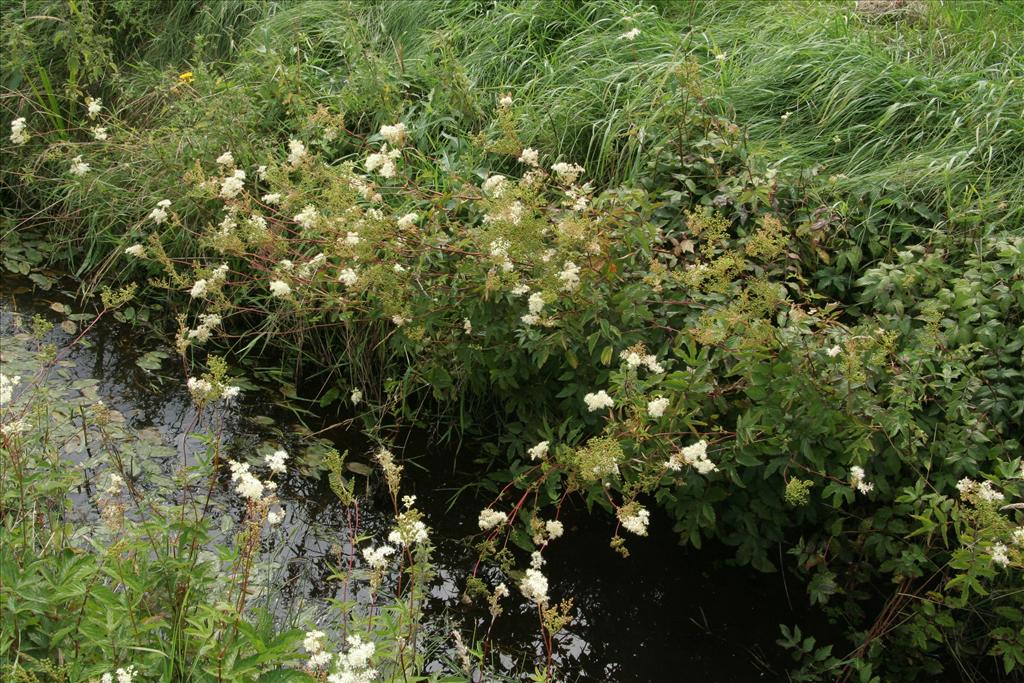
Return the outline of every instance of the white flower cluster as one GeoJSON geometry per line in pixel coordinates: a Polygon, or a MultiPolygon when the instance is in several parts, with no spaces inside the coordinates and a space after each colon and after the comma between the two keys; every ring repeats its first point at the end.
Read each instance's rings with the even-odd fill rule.
{"type": "Polygon", "coordinates": [[[826,350],[827,355],[831,358],[834,358],[840,354],[842,350],[840,346],[835,345],[826,350]]]}
{"type": "Polygon", "coordinates": [[[360,389],[356,388],[352,390],[350,395],[350,399],[354,407],[363,401],[363,393],[360,389]]]}
{"type": "Polygon", "coordinates": [[[526,598],[542,606],[546,606],[548,602],[548,580],[538,569],[530,568],[525,571],[524,576],[519,585],[521,591],[526,598]]]}
{"type": "Polygon", "coordinates": [[[165,222],[168,216],[167,208],[171,205],[171,200],[165,199],[158,202],[155,208],[150,212],[149,217],[156,225],[160,225],[165,222]]]}
{"type": "Polygon", "coordinates": [[[671,401],[667,398],[660,396],[648,402],[647,407],[647,411],[650,417],[657,419],[663,416],[670,402],[671,401]]]}
{"type": "Polygon", "coordinates": [[[294,139],[290,139],[288,143],[289,150],[289,154],[287,159],[289,164],[294,168],[296,168],[302,164],[307,157],[307,150],[305,146],[301,141],[294,139]]]}
{"type": "Polygon", "coordinates": [[[237,397],[240,392],[240,388],[236,386],[228,386],[218,383],[215,385],[206,379],[194,377],[190,377],[187,381],[187,387],[194,400],[198,403],[203,403],[220,398],[225,401],[230,401],[237,397]]]}
{"type": "Polygon", "coordinates": [[[15,119],[11,123],[11,128],[10,139],[13,144],[18,145],[22,145],[28,142],[30,135],[26,130],[26,120],[23,116],[15,119]]]}
{"type": "Polygon", "coordinates": [[[386,143],[380,151],[369,155],[366,159],[364,164],[367,171],[372,173],[376,172],[381,176],[385,178],[393,178],[396,174],[397,170],[396,161],[401,155],[401,151],[397,149],[388,150],[388,146],[386,143]]]}
{"type": "Polygon", "coordinates": [[[83,161],[81,154],[73,158],[69,171],[73,176],[83,176],[91,170],[91,166],[86,162],[83,161]]]}
{"type": "Polygon", "coordinates": [[[308,668],[315,670],[326,667],[330,662],[333,657],[333,655],[325,650],[323,642],[326,636],[324,632],[317,630],[313,630],[307,632],[303,641],[303,647],[310,656],[308,664],[308,668]]]}
{"type": "Polygon", "coordinates": [[[998,502],[1004,500],[1004,495],[1000,492],[994,489],[990,481],[978,482],[969,478],[963,478],[957,483],[956,487],[964,499],[971,502],[981,501],[988,502],[998,502]]]}
{"type": "Polygon", "coordinates": [[[343,283],[347,287],[353,287],[358,281],[358,275],[357,271],[351,268],[344,268],[339,273],[338,280],[343,283]]]}
{"type": "Polygon", "coordinates": [[[546,457],[549,451],[549,443],[547,440],[540,442],[526,451],[532,460],[540,460],[546,457]]]}
{"type": "Polygon", "coordinates": [[[540,314],[544,307],[545,303],[543,296],[540,292],[535,292],[528,298],[528,307],[529,313],[521,317],[521,321],[527,325],[536,325],[540,320],[540,314]]]}
{"type": "Polygon", "coordinates": [[[665,464],[668,469],[674,471],[680,471],[684,464],[692,467],[702,474],[718,471],[717,466],[707,457],[707,443],[704,439],[673,453],[665,464]]]}
{"type": "Polygon", "coordinates": [[[269,288],[272,296],[276,298],[283,298],[289,296],[292,292],[291,286],[282,280],[272,280],[269,284],[269,288]]]}
{"type": "Polygon", "coordinates": [[[639,536],[646,536],[650,518],[650,514],[648,510],[641,505],[635,503],[620,508],[617,513],[618,518],[624,528],[628,531],[639,536]]]}
{"type": "Polygon", "coordinates": [[[664,368],[658,361],[656,355],[650,354],[642,354],[634,350],[627,350],[620,352],[620,357],[626,364],[628,368],[634,370],[641,366],[645,366],[651,373],[660,374],[665,372],[664,368]]]}
{"type": "Polygon", "coordinates": [[[584,400],[589,412],[594,412],[606,408],[610,408],[614,406],[614,401],[603,389],[595,393],[589,393],[584,396],[584,400]]]}
{"type": "Polygon", "coordinates": [[[228,150],[221,155],[215,160],[218,165],[225,167],[230,167],[234,166],[234,159],[231,151],[228,150]]]}
{"type": "Polygon", "coordinates": [[[639,28],[635,27],[634,28],[620,35],[618,39],[623,40],[633,41],[640,35],[641,31],[639,28]]]}
{"type": "Polygon", "coordinates": [[[146,256],[146,252],[145,247],[141,244],[137,243],[126,248],[125,247],[124,254],[139,258],[143,258],[146,256]]]}
{"type": "Polygon", "coordinates": [[[236,483],[236,491],[241,497],[254,502],[261,500],[265,488],[265,484],[250,472],[250,467],[248,463],[242,463],[232,460],[227,460],[231,471],[231,481],[236,483]]]}
{"type": "Polygon", "coordinates": [[[564,535],[564,527],[561,521],[555,520],[549,520],[545,522],[545,529],[550,540],[554,540],[564,535]]]}
{"type": "Polygon", "coordinates": [[[194,329],[190,329],[187,334],[187,338],[197,343],[202,344],[208,341],[211,335],[212,330],[220,325],[222,321],[221,317],[217,314],[202,314],[200,317],[200,324],[194,329]]]}
{"type": "Polygon", "coordinates": [[[1024,526],[1018,526],[1012,533],[1011,538],[1013,544],[1019,547],[1024,548],[1024,526]]]}
{"type": "Polygon", "coordinates": [[[108,139],[107,127],[96,126],[91,129],[94,140],[102,142],[108,139]]]}
{"type": "Polygon", "coordinates": [[[500,198],[504,192],[507,179],[504,175],[491,175],[482,184],[482,189],[485,194],[495,198],[500,198]]]}
{"type": "Polygon", "coordinates": [[[415,227],[419,219],[419,215],[413,211],[404,215],[398,219],[397,224],[400,229],[408,230],[415,227]]]}
{"type": "Polygon", "coordinates": [[[224,178],[221,185],[220,193],[220,197],[227,199],[234,198],[243,190],[246,177],[245,171],[241,169],[235,169],[231,175],[224,178]]]}
{"type": "Polygon", "coordinates": [[[388,563],[388,558],[396,552],[395,548],[387,545],[383,545],[376,548],[364,548],[362,552],[364,559],[370,568],[376,570],[380,570],[386,567],[388,563]]]}
{"type": "Polygon", "coordinates": [[[278,474],[284,474],[287,469],[285,464],[289,457],[288,453],[284,450],[279,449],[270,454],[264,455],[264,460],[271,472],[278,474]]]}
{"type": "Polygon", "coordinates": [[[133,683],[134,679],[137,674],[136,668],[132,665],[124,668],[118,668],[113,675],[109,673],[106,673],[101,676],[101,683],[114,683],[115,676],[117,683],[133,683]]]}
{"type": "Polygon", "coordinates": [[[562,291],[571,292],[578,288],[580,281],[579,273],[580,269],[576,264],[570,261],[566,261],[563,265],[563,270],[558,273],[558,279],[562,282],[562,291]]]}
{"type": "Polygon", "coordinates": [[[14,388],[21,382],[21,375],[10,376],[0,373],[0,406],[2,406],[10,401],[12,397],[14,388]]]}
{"type": "Polygon", "coordinates": [[[864,469],[859,466],[852,466],[849,472],[850,486],[857,489],[861,493],[866,495],[874,489],[874,484],[866,481],[866,475],[864,469]]]}
{"type": "Polygon", "coordinates": [[[364,642],[358,634],[347,637],[348,652],[343,654],[339,653],[336,659],[337,670],[327,678],[328,683],[369,683],[378,677],[378,671],[369,667],[369,662],[375,651],[375,643],[368,641],[364,642]]]}
{"type": "Polygon", "coordinates": [[[484,531],[488,531],[497,527],[503,524],[507,521],[507,514],[488,508],[485,508],[480,512],[478,522],[479,528],[484,531]]]}
{"type": "Polygon", "coordinates": [[[396,528],[391,531],[388,537],[388,542],[394,545],[398,545],[407,546],[428,541],[429,537],[428,531],[424,523],[408,512],[404,512],[399,514],[396,520],[396,528]]]}
{"type": "Polygon", "coordinates": [[[379,133],[384,140],[393,147],[402,145],[406,137],[407,129],[404,123],[399,123],[392,125],[383,125],[380,129],[379,133]]]}
{"type": "Polygon", "coordinates": [[[99,98],[86,97],[85,102],[87,109],[87,114],[90,119],[94,119],[102,112],[102,100],[99,98]]]}
{"type": "Polygon", "coordinates": [[[261,201],[269,205],[275,205],[279,204],[282,198],[281,193],[269,193],[262,196],[261,201]]]}
{"type": "Polygon", "coordinates": [[[1001,567],[1007,567],[1010,563],[1008,552],[1008,547],[1002,543],[994,543],[991,548],[991,559],[993,563],[1001,567]]]}
{"type": "Polygon", "coordinates": [[[210,276],[205,279],[198,279],[193,285],[190,292],[192,298],[198,298],[204,296],[208,291],[210,287],[218,287],[224,282],[229,271],[227,264],[223,264],[212,271],[210,276]]]}
{"type": "Polygon", "coordinates": [[[564,162],[560,162],[553,165],[551,169],[560,181],[567,185],[573,185],[579,177],[584,171],[583,167],[577,164],[572,164],[564,162]]]}
{"type": "Polygon", "coordinates": [[[490,256],[497,261],[504,272],[511,272],[515,267],[508,255],[508,251],[511,245],[507,239],[499,237],[491,242],[489,246],[490,252],[490,256]]]}
{"type": "Polygon", "coordinates": [[[535,168],[539,167],[539,153],[536,149],[530,148],[526,148],[520,153],[522,154],[518,157],[518,161],[535,168]]]}

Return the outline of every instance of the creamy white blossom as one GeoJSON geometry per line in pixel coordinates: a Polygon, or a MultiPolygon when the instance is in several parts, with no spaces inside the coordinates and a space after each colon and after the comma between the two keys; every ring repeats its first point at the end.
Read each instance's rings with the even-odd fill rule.
{"type": "Polygon", "coordinates": [[[528,308],[531,315],[538,315],[544,307],[545,303],[543,296],[540,292],[535,292],[528,298],[528,308]]]}
{"type": "Polygon", "coordinates": [[[397,222],[399,228],[404,229],[410,229],[415,227],[417,222],[419,219],[419,215],[414,212],[410,212],[399,218],[397,222]]]}
{"type": "Polygon", "coordinates": [[[977,482],[969,478],[963,478],[958,482],[956,486],[962,497],[966,500],[972,501],[997,502],[1004,500],[1004,495],[995,489],[990,481],[977,482]]]}
{"type": "Polygon", "coordinates": [[[701,440],[684,448],[671,455],[669,459],[665,464],[667,469],[675,471],[680,471],[684,464],[692,467],[697,470],[700,474],[707,474],[718,470],[717,466],[707,457],[707,441],[701,440]]]}
{"type": "Polygon", "coordinates": [[[156,207],[151,211],[148,217],[156,224],[159,225],[165,222],[168,216],[167,208],[170,206],[171,202],[165,199],[158,202],[156,207]]]}
{"type": "Polygon", "coordinates": [[[95,141],[106,141],[108,137],[107,127],[96,126],[91,129],[92,136],[95,141]]]}
{"type": "Polygon", "coordinates": [[[530,166],[535,167],[539,167],[539,153],[536,149],[530,148],[525,148],[518,158],[519,161],[530,166]]]}
{"type": "Polygon", "coordinates": [[[314,226],[319,215],[317,208],[313,205],[306,205],[298,214],[293,217],[294,221],[303,227],[308,229],[314,226]]]}
{"type": "Polygon", "coordinates": [[[499,106],[503,108],[510,108],[513,104],[513,99],[511,95],[505,94],[499,98],[499,106]]]}
{"type": "Polygon", "coordinates": [[[386,143],[379,152],[368,155],[364,164],[368,172],[375,172],[385,178],[393,178],[397,171],[396,160],[400,157],[401,153],[399,149],[388,150],[386,143]]]}
{"type": "Polygon", "coordinates": [[[622,39],[632,41],[640,35],[641,31],[639,28],[635,27],[634,28],[620,35],[619,37],[620,41],[622,39]]]}
{"type": "Polygon", "coordinates": [[[564,527],[561,521],[555,520],[549,520],[545,522],[545,529],[550,540],[554,540],[564,535],[564,527]]]}
{"type": "Polygon", "coordinates": [[[356,388],[352,390],[350,396],[350,400],[354,406],[359,404],[363,399],[363,393],[360,389],[356,388]]]}
{"type": "Polygon", "coordinates": [[[1002,567],[1007,567],[1010,563],[1008,555],[1008,547],[1002,543],[994,543],[991,548],[991,558],[993,563],[1002,567]]]}
{"type": "Polygon", "coordinates": [[[874,484],[866,481],[866,475],[863,468],[855,465],[850,468],[849,475],[851,487],[856,489],[863,494],[869,494],[874,488],[874,484]]]}
{"type": "Polygon", "coordinates": [[[79,176],[83,176],[91,170],[91,166],[86,162],[82,161],[82,156],[78,155],[72,159],[72,162],[69,170],[72,175],[79,176]]]}
{"type": "Polygon", "coordinates": [[[563,291],[574,291],[580,285],[580,276],[579,278],[580,269],[576,264],[570,261],[566,261],[563,265],[563,270],[558,273],[558,278],[561,282],[563,291]]]}
{"type": "Polygon", "coordinates": [[[267,518],[268,523],[273,526],[279,524],[284,520],[285,512],[283,508],[280,509],[268,511],[267,518]]]}
{"type": "Polygon", "coordinates": [[[539,460],[544,458],[548,455],[549,449],[549,442],[545,440],[540,442],[526,451],[532,460],[539,460]]]}
{"type": "Polygon", "coordinates": [[[269,283],[269,288],[271,292],[272,296],[279,298],[288,296],[291,294],[292,290],[289,284],[281,280],[274,280],[269,283]]]}
{"type": "Polygon", "coordinates": [[[289,154],[287,159],[289,164],[293,167],[299,167],[307,157],[307,150],[303,142],[295,139],[290,139],[288,143],[289,150],[289,154]]]}
{"type": "Polygon", "coordinates": [[[521,591],[526,598],[543,606],[547,604],[548,600],[548,580],[538,569],[530,568],[525,571],[524,577],[519,585],[521,591]]]}
{"type": "Polygon", "coordinates": [[[236,169],[231,176],[226,177],[222,182],[220,193],[221,197],[227,199],[234,198],[242,191],[246,177],[245,171],[241,169],[236,169]]]}
{"type": "Polygon", "coordinates": [[[22,379],[20,375],[10,376],[0,373],[0,407],[10,401],[12,397],[14,388],[19,384],[22,379]]]}
{"type": "Polygon", "coordinates": [[[633,504],[619,508],[618,515],[619,519],[625,529],[639,536],[646,536],[649,523],[650,515],[648,510],[638,504],[633,504]]]}
{"type": "Polygon", "coordinates": [[[485,180],[482,185],[482,189],[486,195],[498,198],[503,194],[507,180],[505,176],[501,175],[492,175],[485,180]]]}
{"type": "Polygon", "coordinates": [[[838,356],[841,352],[841,347],[837,345],[831,347],[826,351],[827,355],[831,358],[838,356]]]}
{"type": "Polygon", "coordinates": [[[347,231],[346,236],[344,240],[345,244],[351,246],[355,246],[359,244],[361,240],[358,232],[351,231],[347,231]]]}
{"type": "Polygon", "coordinates": [[[269,205],[276,205],[280,203],[282,197],[280,193],[269,193],[264,195],[261,199],[262,202],[269,205]]]}
{"type": "Polygon", "coordinates": [[[15,118],[11,123],[11,128],[10,139],[13,144],[18,145],[22,145],[28,142],[31,136],[26,130],[27,125],[24,117],[15,118]]]}
{"type": "Polygon", "coordinates": [[[649,416],[656,419],[662,417],[670,402],[669,398],[659,397],[648,402],[647,409],[649,416]]]}
{"type": "Polygon", "coordinates": [[[102,112],[102,100],[99,98],[86,97],[85,102],[87,109],[87,114],[90,119],[94,119],[102,112]]]}
{"type": "Polygon", "coordinates": [[[610,408],[614,406],[614,401],[603,389],[595,393],[589,393],[585,395],[584,400],[589,412],[592,412],[606,408],[610,408]]]}
{"type": "Polygon", "coordinates": [[[368,566],[376,570],[380,570],[387,566],[389,557],[395,553],[395,548],[387,545],[383,545],[376,548],[364,548],[362,552],[364,558],[368,566]]]}
{"type": "Polygon", "coordinates": [[[141,244],[135,244],[125,248],[124,252],[126,255],[130,255],[139,258],[145,257],[146,253],[145,247],[141,244]]]}
{"type": "Polygon", "coordinates": [[[241,388],[237,386],[225,386],[221,391],[221,400],[226,403],[228,403],[236,399],[241,394],[241,388]]]}
{"type": "Polygon", "coordinates": [[[198,298],[204,296],[208,289],[208,280],[204,279],[198,279],[193,285],[190,292],[192,298],[198,298]]]}
{"type": "Polygon", "coordinates": [[[507,514],[489,508],[485,508],[480,512],[478,520],[478,525],[481,530],[487,531],[507,522],[507,514]]]}
{"type": "Polygon", "coordinates": [[[279,449],[270,454],[265,455],[264,459],[271,472],[278,474],[283,474],[287,471],[286,464],[285,464],[289,457],[288,453],[284,450],[279,449]]]}
{"type": "Polygon", "coordinates": [[[466,335],[471,335],[473,331],[472,321],[468,318],[464,318],[463,323],[463,330],[466,335]]]}
{"type": "Polygon", "coordinates": [[[223,166],[233,166],[235,162],[231,151],[226,151],[216,159],[216,164],[223,166]]]}
{"type": "Polygon", "coordinates": [[[551,169],[556,175],[560,181],[568,185],[574,184],[579,177],[584,171],[584,168],[577,164],[572,164],[564,162],[560,162],[553,165],[551,169]]]}
{"type": "Polygon", "coordinates": [[[352,287],[358,282],[358,274],[353,268],[344,268],[339,273],[338,279],[347,287],[352,287]]]}
{"type": "Polygon", "coordinates": [[[383,125],[379,132],[386,142],[393,147],[401,145],[404,141],[407,131],[407,129],[404,123],[399,123],[392,125],[383,125]]]}

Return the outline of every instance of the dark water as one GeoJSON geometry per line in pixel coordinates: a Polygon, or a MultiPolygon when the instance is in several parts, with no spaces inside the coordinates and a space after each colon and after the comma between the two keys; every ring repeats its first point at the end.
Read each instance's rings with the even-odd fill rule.
{"type": "MultiPolygon", "coordinates": [[[[627,538],[631,556],[624,560],[608,546],[613,525],[599,514],[589,515],[568,503],[562,510],[567,533],[547,547],[545,569],[553,598],[574,597],[575,621],[557,637],[560,679],[596,681],[785,681],[786,656],[776,644],[779,623],[821,626],[820,616],[809,608],[803,587],[779,574],[768,575],[728,566],[729,550],[712,548],[696,551],[680,547],[669,526],[653,507],[649,538],[627,538]]],[[[157,372],[142,369],[136,361],[156,347],[140,343],[141,330],[107,317],[88,334],[85,344],[69,354],[69,378],[95,378],[100,398],[123,414],[131,428],[149,433],[166,445],[167,468],[192,457],[203,445],[187,435],[195,426],[195,414],[172,349],[157,372]]],[[[486,628],[485,613],[460,605],[459,596],[476,557],[467,538],[477,532],[476,517],[487,501],[464,494],[448,505],[453,493],[479,476],[457,471],[455,452],[433,445],[426,434],[410,431],[396,434],[395,453],[406,460],[403,493],[415,493],[437,548],[434,556],[438,569],[427,608],[428,620],[439,627],[452,618],[462,619],[464,627],[486,628]]],[[[327,598],[337,597],[337,584],[329,579],[345,524],[345,511],[323,481],[299,469],[288,474],[279,491],[288,512],[284,523],[275,528],[269,541],[277,550],[275,611],[298,620],[324,612],[327,598]]],[[[239,459],[268,442],[298,451],[297,435],[328,424],[315,415],[302,424],[268,392],[250,386],[236,405],[224,415],[229,450],[239,459]]],[[[493,633],[502,664],[528,673],[541,652],[536,613],[514,590],[493,633]]],[[[69,293],[33,290],[24,280],[3,280],[2,332],[8,344],[16,315],[40,314],[59,324],[65,318],[49,309],[54,301],[81,310],[69,293]]],[[[360,496],[361,530],[383,540],[392,523],[392,510],[373,491],[360,496]]],[[[323,434],[354,459],[365,462],[375,447],[356,430],[332,429],[323,434]]],[[[225,482],[220,501],[240,517],[241,509],[225,482]]],[[[65,344],[70,336],[57,327],[48,340],[65,344]]],[[[502,579],[494,568],[483,568],[491,586],[502,579]]]]}

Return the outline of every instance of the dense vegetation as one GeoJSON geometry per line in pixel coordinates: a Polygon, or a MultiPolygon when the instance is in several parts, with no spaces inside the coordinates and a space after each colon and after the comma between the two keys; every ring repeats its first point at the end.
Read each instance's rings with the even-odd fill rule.
{"type": "MultiPolygon", "coordinates": [[[[798,573],[813,601],[848,632],[848,640],[823,647],[786,624],[781,642],[795,653],[793,680],[925,680],[945,669],[964,676],[1012,675],[1024,668],[1024,534],[1020,501],[1024,483],[1024,6],[1016,2],[775,3],[597,1],[263,2],[139,3],[38,0],[4,6],[3,110],[12,127],[2,166],[4,266],[46,284],[45,266],[70,270],[89,294],[107,285],[104,309],[141,326],[168,319],[197,404],[213,405],[242,374],[280,387],[290,406],[354,413],[383,446],[389,425],[418,424],[483,443],[478,465],[496,484],[481,518],[480,561],[498,566],[538,608],[548,645],[571,610],[541,573],[543,549],[561,534],[557,512],[571,495],[612,527],[612,547],[623,554],[646,533],[651,508],[664,510],[684,543],[722,542],[756,570],[798,573]]],[[[273,641],[250,626],[244,598],[206,615],[218,582],[205,574],[194,597],[165,588],[211,568],[195,559],[206,508],[151,580],[189,626],[170,622],[116,635],[157,651],[173,631],[175,651],[163,657],[106,650],[114,631],[67,633],[46,619],[25,624],[21,606],[5,599],[0,653],[18,675],[43,677],[43,661],[67,663],[72,679],[129,664],[167,680],[244,677],[296,660],[298,632],[273,641]],[[225,674],[203,640],[227,633],[242,668],[225,674]]],[[[52,575],[71,553],[46,541],[56,523],[27,514],[41,500],[62,499],[74,482],[48,482],[49,435],[9,430],[3,435],[4,586],[13,574],[52,575]]],[[[398,617],[378,641],[382,678],[417,669],[423,659],[402,655],[424,571],[395,596],[398,617]]],[[[149,586],[94,566],[85,592],[40,594],[53,612],[94,609],[149,586]]],[[[400,527],[412,534],[416,508],[399,506],[397,473],[387,477],[400,527]]],[[[429,547],[405,540],[408,568],[429,566],[429,547]]],[[[474,580],[466,591],[497,606],[500,591],[474,580]]],[[[150,526],[134,518],[126,535],[144,549],[150,526]]],[[[274,501],[254,495],[247,518],[260,521],[274,501]]],[[[167,500],[144,509],[184,516],[185,503],[167,500]]],[[[327,463],[340,496],[350,495],[335,460],[327,463]]],[[[131,611],[172,607],[125,603],[118,609],[131,611]]],[[[234,550],[244,562],[252,528],[234,550]]],[[[224,469],[213,446],[207,467],[224,469]]]]}

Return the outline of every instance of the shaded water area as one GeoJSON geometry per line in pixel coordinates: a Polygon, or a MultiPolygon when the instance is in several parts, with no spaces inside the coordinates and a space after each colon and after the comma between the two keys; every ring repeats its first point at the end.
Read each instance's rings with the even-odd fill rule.
{"type": "MultiPolygon", "coordinates": [[[[698,551],[681,547],[667,520],[653,512],[649,538],[627,538],[631,556],[624,560],[608,546],[613,523],[600,512],[590,515],[570,501],[561,514],[567,533],[547,548],[545,569],[554,599],[573,596],[576,620],[556,637],[560,679],[598,681],[785,681],[786,655],[776,644],[780,623],[821,626],[821,616],[809,608],[803,587],[779,574],[764,574],[726,564],[731,551],[714,547],[698,551]]],[[[127,426],[153,439],[152,458],[168,473],[206,447],[191,434],[197,417],[173,349],[143,343],[141,330],[107,316],[85,336],[86,343],[71,350],[59,381],[97,380],[89,390],[124,416],[127,426]]],[[[459,598],[476,559],[472,545],[479,511],[489,501],[466,492],[452,500],[452,493],[477,481],[479,473],[459,472],[453,449],[434,445],[425,433],[407,431],[397,434],[394,451],[406,461],[403,493],[416,493],[434,541],[437,572],[427,606],[428,624],[439,628],[460,619],[465,631],[487,629],[487,611],[464,606],[459,598]]],[[[340,556],[353,549],[339,546],[346,513],[314,466],[300,462],[280,484],[287,517],[268,540],[278,552],[271,606],[283,618],[295,618],[300,626],[324,610],[329,599],[338,597],[338,584],[330,578],[340,556]]],[[[298,453],[302,435],[328,426],[333,419],[306,416],[304,426],[266,390],[248,385],[239,400],[222,415],[230,457],[253,459],[258,445],[273,443],[298,453]]],[[[535,610],[514,589],[493,634],[502,665],[528,673],[543,650],[535,610]]],[[[5,362],[9,361],[17,321],[38,313],[58,324],[47,339],[61,346],[72,337],[58,325],[67,318],[50,309],[54,301],[78,308],[69,292],[33,290],[27,280],[3,280],[2,328],[5,362]]],[[[380,541],[394,522],[390,503],[359,476],[361,531],[380,541]]],[[[374,445],[356,430],[329,429],[322,434],[358,462],[367,462],[374,445]]],[[[240,520],[243,510],[225,478],[218,494],[223,507],[240,520]]],[[[77,499],[77,514],[95,515],[95,506],[87,490],[77,499]]],[[[503,579],[496,568],[483,568],[491,586],[503,579]]]]}

